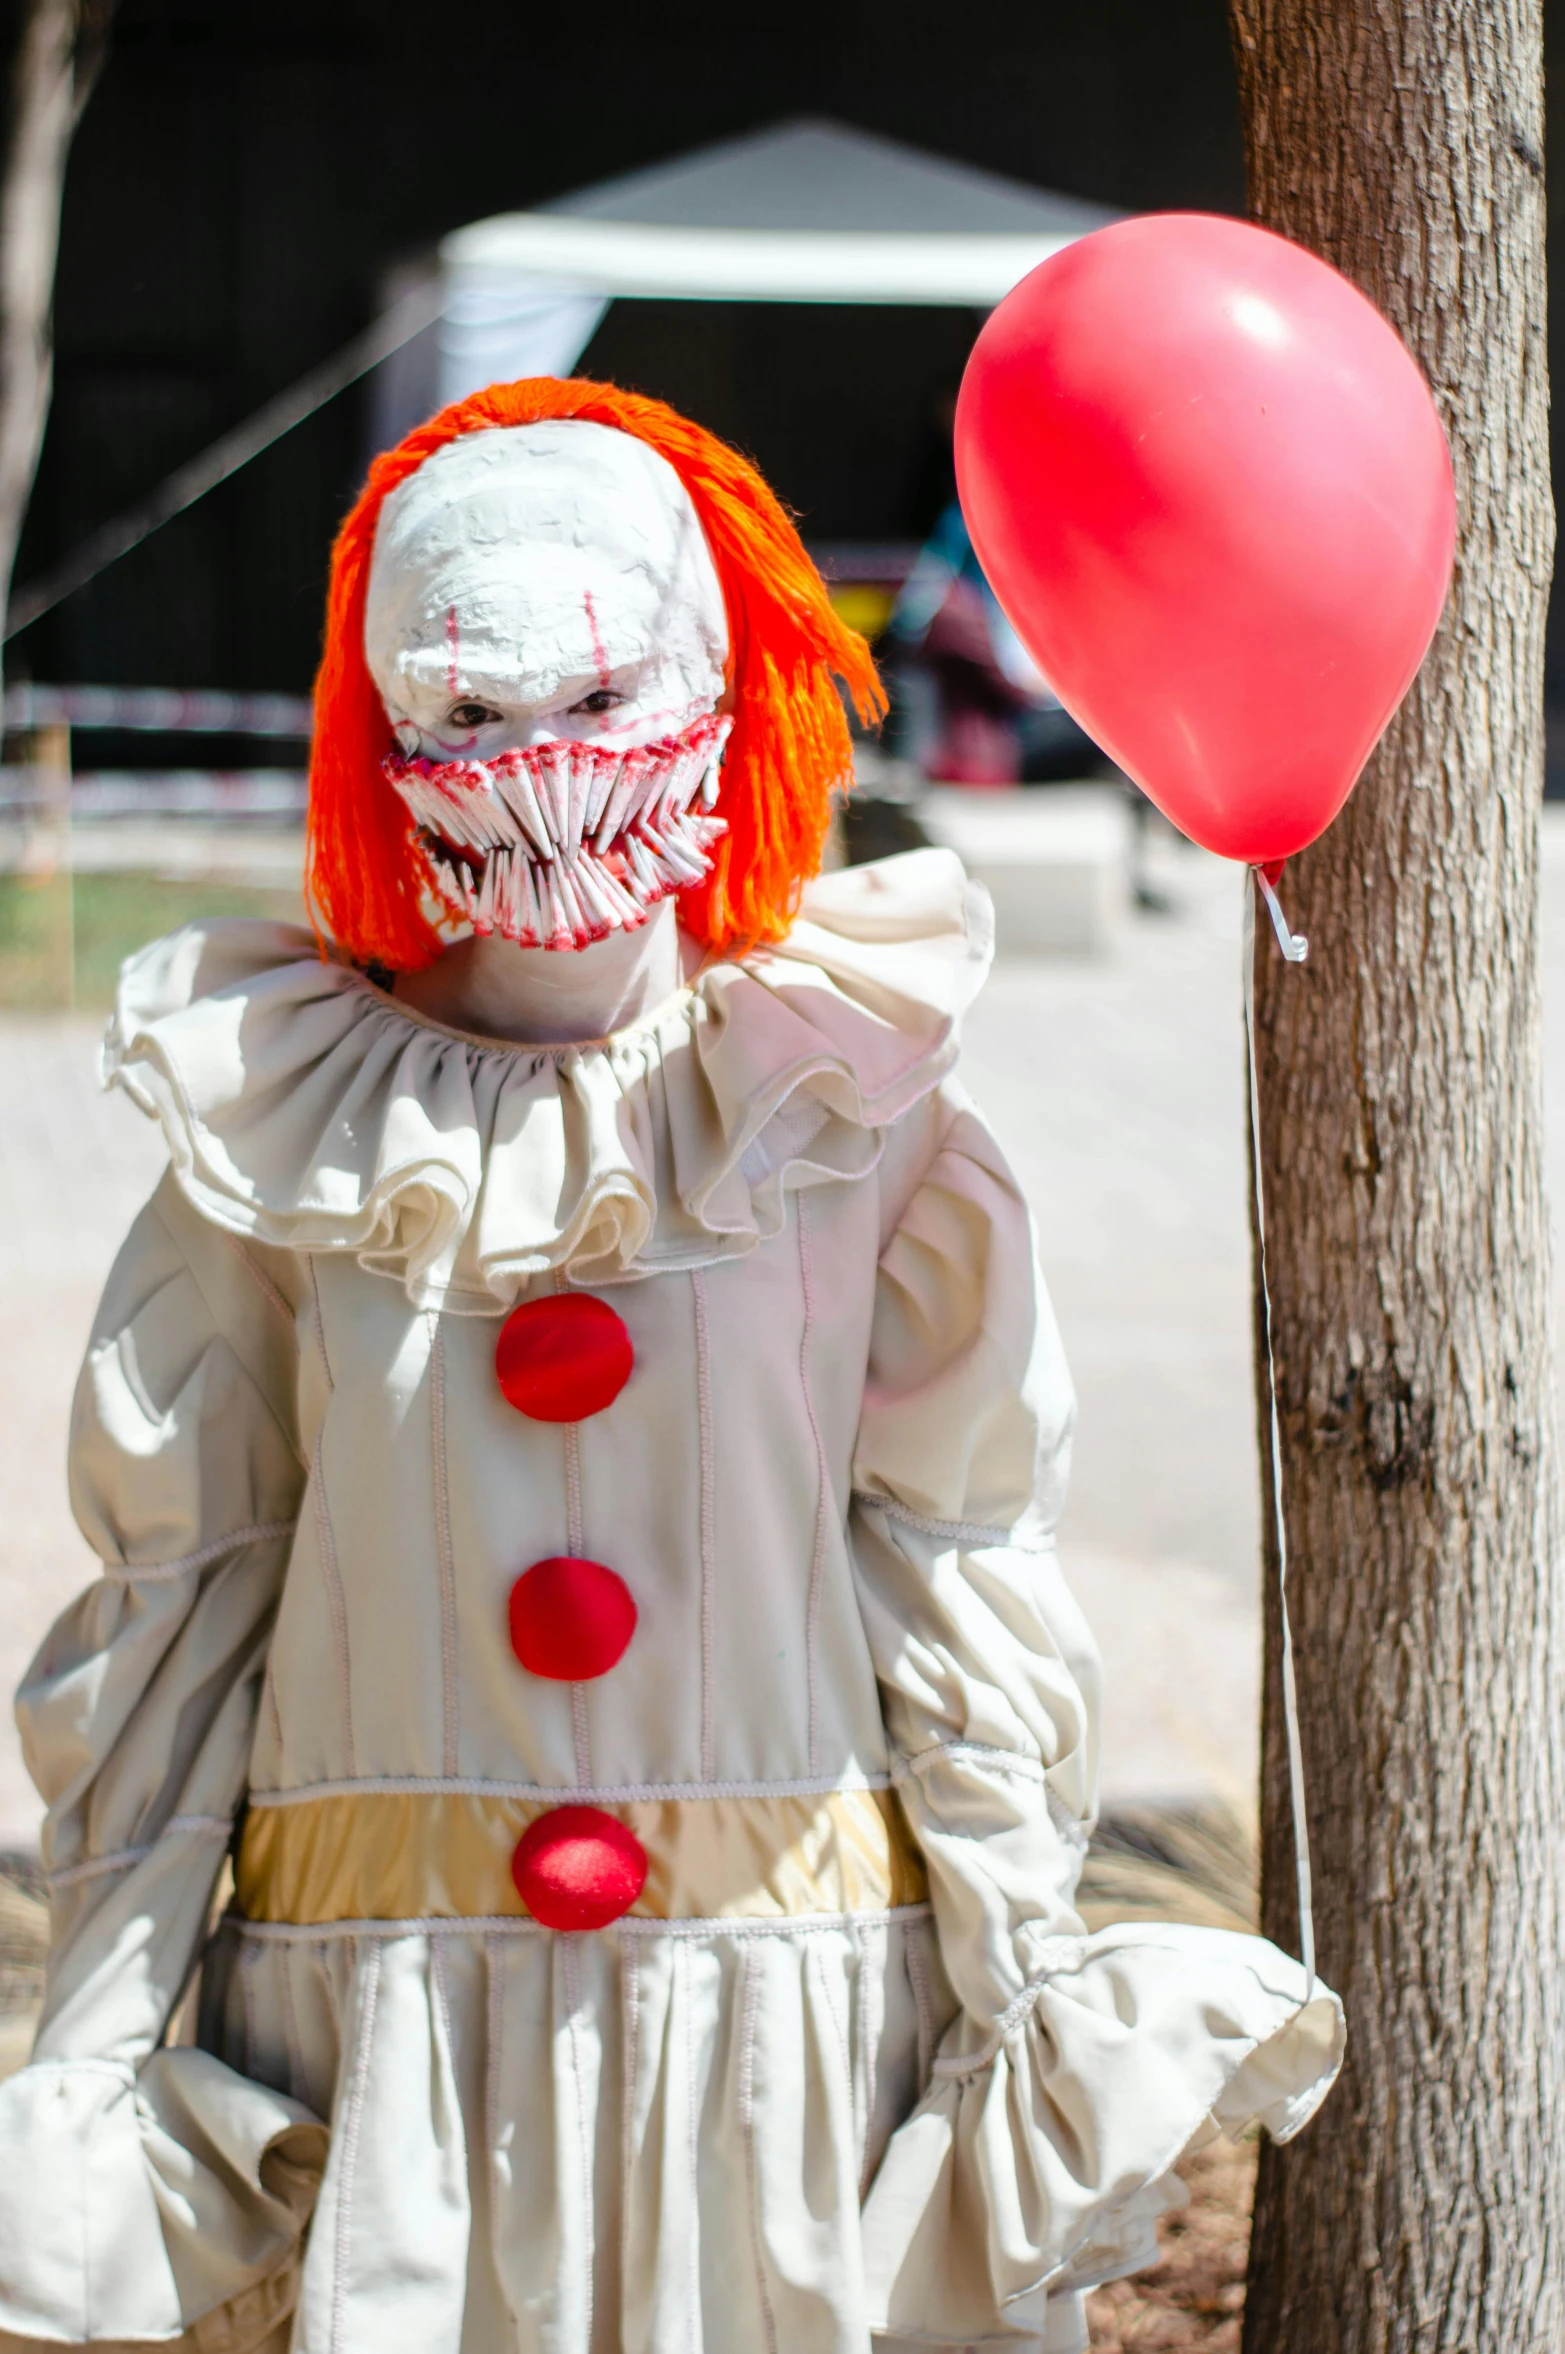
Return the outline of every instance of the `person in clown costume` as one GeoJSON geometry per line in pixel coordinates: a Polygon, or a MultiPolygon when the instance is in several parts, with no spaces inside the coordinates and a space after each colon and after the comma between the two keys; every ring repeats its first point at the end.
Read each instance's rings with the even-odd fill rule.
{"type": "Polygon", "coordinates": [[[787,517],[747,463],[669,408],[601,384],[545,379],[497,387],[445,411],[376,463],[337,543],[316,708],[308,871],[321,936],[247,920],[191,926],[129,961],[107,1044],[107,1077],[163,1125],[171,1163],[109,1279],[73,1412],[72,1499],[104,1572],[47,1637],[18,1702],[46,1820],[54,1945],[34,2059],[0,2090],[0,2345],[161,2343],[226,2354],[868,2354],[909,2345],[1083,2348],[1083,2289],[1149,2261],[1180,2155],[1222,2127],[1296,2131],[1324,2095],[1341,2050],[1336,1999],[1261,1939],[1140,1923],[1088,1935],[1072,1901],[1093,1807],[1095,1659],[1052,1554],[1074,1405],[1015,1179],[955,1078],[959,1023],[990,958],[988,907],[945,851],[819,877],[831,793],[851,769],[839,678],[863,717],[880,707],[867,648],[839,623],[787,517]]]}

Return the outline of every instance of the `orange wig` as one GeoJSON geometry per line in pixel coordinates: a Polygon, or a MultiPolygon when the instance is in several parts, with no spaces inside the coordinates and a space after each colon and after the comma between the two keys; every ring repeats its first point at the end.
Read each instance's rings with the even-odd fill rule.
{"type": "Polygon", "coordinates": [[[880,717],[886,704],[867,644],[839,619],[787,513],[753,467],[725,444],[663,403],[589,380],[544,378],[495,385],[441,411],[372,463],[365,488],[339,531],[332,555],[323,658],[316,681],[307,860],[309,894],[320,920],[352,957],[398,970],[418,969],[438,955],[442,943],[424,913],[412,818],[381,772],[394,740],[364,654],[365,601],[377,521],[384,499],[434,452],[466,433],[560,419],[582,419],[630,433],[658,452],[678,472],[704,528],[724,595],[730,640],[727,705],[734,715],[717,808],[728,823],[709,876],[680,894],[681,921],[711,950],[725,950],[777,939],[788,930],[802,883],[820,867],[832,789],[851,777],[851,740],[834,676],[842,680],[862,721],[880,717]]]}

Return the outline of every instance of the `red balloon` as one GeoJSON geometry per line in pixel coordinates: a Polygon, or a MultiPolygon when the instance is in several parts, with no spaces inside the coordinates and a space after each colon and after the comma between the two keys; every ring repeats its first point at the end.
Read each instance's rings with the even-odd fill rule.
{"type": "Polygon", "coordinates": [[[565,1681],[592,1680],[612,1670],[631,1643],[637,1622],[637,1606],[624,1580],[609,1567],[582,1557],[558,1556],[540,1560],[515,1579],[509,1601],[509,1628],[512,1648],[523,1669],[541,1677],[565,1681]]]}
{"type": "Polygon", "coordinates": [[[513,1884],[530,1913],[547,1928],[570,1932],[589,1932],[601,1929],[630,1910],[642,1892],[649,1866],[645,1850],[632,1832],[614,1817],[592,1806],[564,1805],[535,1818],[518,1841],[512,1859],[513,1884]]]}
{"type": "Polygon", "coordinates": [[[549,1295],[514,1309],[501,1329],[496,1348],[496,1373],[502,1392],[515,1409],[529,1418],[552,1422],[576,1422],[604,1410],[617,1397],[633,1370],[633,1347],[623,1319],[606,1303],[588,1294],[549,1295]]]}
{"type": "Polygon", "coordinates": [[[1085,237],[1028,274],[981,330],[962,385],[955,428],[958,487],[975,550],[1003,609],[1064,706],[1184,832],[1223,856],[1269,866],[1307,845],[1332,821],[1418,669],[1444,605],[1454,551],[1455,505],[1449,450],[1426,382],[1394,331],[1345,278],[1300,247],[1239,220],[1169,214],[1124,221],[1085,237]]]}

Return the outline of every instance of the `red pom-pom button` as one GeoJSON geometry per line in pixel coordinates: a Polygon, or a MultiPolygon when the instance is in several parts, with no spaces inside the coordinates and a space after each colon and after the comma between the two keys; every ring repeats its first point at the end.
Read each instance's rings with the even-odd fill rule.
{"type": "Polygon", "coordinates": [[[589,1680],[609,1672],[623,1655],[635,1632],[638,1608],[624,1580],[603,1564],[577,1557],[550,1557],[536,1563],[514,1581],[509,1604],[510,1638],[515,1655],[525,1669],[538,1676],[566,1681],[589,1680]]]}
{"type": "Polygon", "coordinates": [[[517,1892],[533,1917],[549,1929],[587,1933],[601,1929],[628,1912],[640,1896],[647,1874],[647,1856],[638,1838],[614,1817],[592,1806],[565,1805],[535,1819],[518,1842],[512,1858],[512,1876],[517,1892]]]}
{"type": "Polygon", "coordinates": [[[501,1330],[496,1351],[496,1370],[502,1393],[515,1409],[533,1419],[561,1423],[577,1421],[602,1411],[614,1401],[630,1376],[635,1358],[625,1322],[605,1302],[587,1295],[556,1295],[526,1303],[512,1313],[501,1330]]]}

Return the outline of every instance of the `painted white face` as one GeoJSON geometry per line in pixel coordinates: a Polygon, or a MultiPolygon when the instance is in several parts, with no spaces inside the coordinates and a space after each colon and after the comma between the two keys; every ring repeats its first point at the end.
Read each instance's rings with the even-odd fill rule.
{"type": "Polygon", "coordinates": [[[712,812],[728,719],[713,716],[724,687],[727,623],[714,565],[691,500],[671,466],[635,437],[579,420],[477,432],[441,449],[385,501],[377,528],[366,604],[365,655],[398,741],[385,773],[415,818],[437,925],[446,937],[496,933],[521,945],[570,950],[642,923],[657,900],[703,879],[725,825],[712,812]]]}
{"type": "Polygon", "coordinates": [[[439,761],[476,759],[561,738],[628,746],[669,736],[715,706],[723,691],[728,633],[720,585],[694,506],[673,468],[644,442],[609,427],[573,420],[475,432],[440,449],[384,502],[377,528],[367,596],[365,642],[368,664],[404,753],[439,761]]]}

